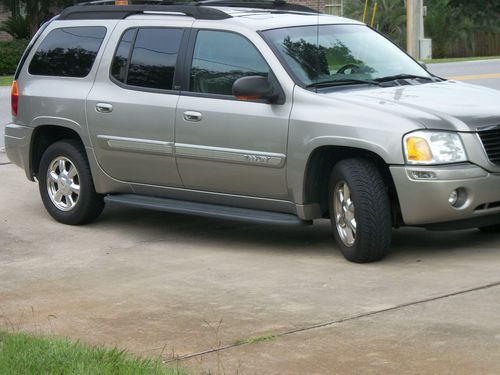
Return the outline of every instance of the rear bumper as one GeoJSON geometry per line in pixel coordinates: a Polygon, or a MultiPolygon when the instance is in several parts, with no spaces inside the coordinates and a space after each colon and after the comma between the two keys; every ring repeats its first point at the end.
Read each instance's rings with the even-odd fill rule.
{"type": "Polygon", "coordinates": [[[5,149],[8,159],[14,164],[24,169],[28,179],[33,180],[33,178],[30,174],[30,149],[31,137],[33,130],[33,128],[10,123],[5,126],[5,149]]]}
{"type": "Polygon", "coordinates": [[[462,229],[474,227],[491,225],[500,223],[500,174],[492,174],[475,165],[469,164],[459,164],[461,165],[432,167],[392,166],[391,171],[398,195],[404,224],[411,226],[421,226],[438,229],[462,229]],[[451,191],[461,188],[466,194],[466,199],[460,207],[453,207],[448,201],[451,191]],[[434,173],[435,179],[415,179],[413,172],[430,172],[434,173]]]}

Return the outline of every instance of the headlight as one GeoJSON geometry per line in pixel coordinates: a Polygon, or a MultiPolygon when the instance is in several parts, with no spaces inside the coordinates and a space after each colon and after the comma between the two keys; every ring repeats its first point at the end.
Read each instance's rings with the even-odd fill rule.
{"type": "Polygon", "coordinates": [[[467,160],[466,152],[460,137],[457,133],[447,132],[425,131],[416,131],[405,136],[403,140],[406,160],[410,164],[442,164],[463,162],[467,160]]]}

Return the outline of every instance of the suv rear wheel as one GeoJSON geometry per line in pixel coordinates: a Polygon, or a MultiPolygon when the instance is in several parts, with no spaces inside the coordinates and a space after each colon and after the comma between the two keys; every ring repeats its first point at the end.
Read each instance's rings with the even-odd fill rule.
{"type": "Polygon", "coordinates": [[[50,145],[43,154],[39,166],[38,177],[40,194],[45,207],[51,216],[56,220],[64,224],[77,225],[91,222],[99,216],[104,207],[103,195],[96,194],[88,162],[80,144],[73,140],[63,140],[50,145]]]}
{"type": "Polygon", "coordinates": [[[346,259],[358,263],[372,262],[382,259],[388,252],[390,247],[392,226],[390,200],[385,183],[375,164],[367,159],[354,158],[340,161],[334,167],[331,174],[329,191],[330,203],[330,215],[333,233],[336,241],[346,259]]]}

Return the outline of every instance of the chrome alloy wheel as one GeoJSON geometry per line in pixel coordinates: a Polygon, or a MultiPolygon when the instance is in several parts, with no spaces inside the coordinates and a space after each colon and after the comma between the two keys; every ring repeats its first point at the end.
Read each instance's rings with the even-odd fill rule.
{"type": "Polygon", "coordinates": [[[56,158],[51,162],[47,171],[47,189],[49,197],[55,206],[60,210],[65,211],[69,211],[75,207],[78,201],[80,193],[80,180],[78,172],[72,161],[65,157],[60,156],[56,158]]]}
{"type": "Polygon", "coordinates": [[[344,181],[339,181],[335,187],[334,192],[334,210],[336,226],[339,236],[345,246],[350,247],[354,245],[356,237],[356,227],[355,208],[351,198],[351,193],[348,184],[344,181]]]}

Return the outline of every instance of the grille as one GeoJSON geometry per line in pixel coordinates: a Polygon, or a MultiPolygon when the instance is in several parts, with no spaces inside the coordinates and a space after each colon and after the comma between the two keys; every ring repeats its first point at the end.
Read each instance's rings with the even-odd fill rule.
{"type": "Polygon", "coordinates": [[[488,157],[491,162],[497,165],[500,165],[500,127],[495,129],[490,130],[482,131],[478,133],[481,140],[486,151],[488,157]]]}

